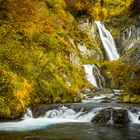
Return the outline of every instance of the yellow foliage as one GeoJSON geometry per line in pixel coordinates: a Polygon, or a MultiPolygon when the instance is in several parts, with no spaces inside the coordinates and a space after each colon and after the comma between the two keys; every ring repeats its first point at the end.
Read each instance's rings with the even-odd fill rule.
{"type": "Polygon", "coordinates": [[[69,89],[72,96],[75,97],[76,94],[80,92],[80,90],[77,86],[73,86],[69,89]]]}
{"type": "Polygon", "coordinates": [[[89,12],[92,18],[94,18],[96,20],[100,20],[100,14],[101,10],[100,6],[93,6],[95,7],[91,7],[89,10],[89,12]]]}
{"type": "Polygon", "coordinates": [[[25,108],[29,103],[30,93],[32,88],[31,84],[28,83],[27,80],[24,80],[22,84],[22,89],[20,90],[15,89],[13,92],[14,97],[16,97],[20,102],[22,107],[25,108]]]}

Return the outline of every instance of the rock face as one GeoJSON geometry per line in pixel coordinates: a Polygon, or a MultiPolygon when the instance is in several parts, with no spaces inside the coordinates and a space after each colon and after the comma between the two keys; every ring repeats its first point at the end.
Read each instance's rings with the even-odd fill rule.
{"type": "Polygon", "coordinates": [[[115,124],[119,124],[128,123],[129,121],[127,110],[123,109],[119,109],[117,110],[113,110],[113,123],[115,124]]]}
{"type": "Polygon", "coordinates": [[[140,22],[139,24],[140,17],[138,17],[135,24],[131,26],[125,30],[122,36],[122,46],[124,46],[124,51],[122,57],[122,59],[126,62],[131,63],[133,65],[139,65],[140,63],[140,46],[139,48],[140,44],[140,22]]]}
{"type": "Polygon", "coordinates": [[[91,121],[92,122],[102,124],[111,124],[109,123],[118,124],[124,124],[129,122],[128,114],[126,109],[117,109],[111,108],[108,108],[104,109],[100,111],[99,112],[91,121]]]}
{"type": "Polygon", "coordinates": [[[93,118],[91,121],[91,122],[100,123],[101,124],[108,123],[111,117],[111,113],[112,109],[110,108],[102,110],[94,117],[93,118]]]}

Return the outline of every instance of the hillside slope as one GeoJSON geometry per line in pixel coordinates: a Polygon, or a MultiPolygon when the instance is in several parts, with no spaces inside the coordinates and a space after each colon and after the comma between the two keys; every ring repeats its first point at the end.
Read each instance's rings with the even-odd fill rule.
{"type": "MultiPolygon", "coordinates": [[[[136,22],[135,17],[130,15],[132,14],[130,7],[132,0],[111,0],[113,1],[106,0],[99,2],[88,0],[47,0],[0,0],[0,118],[13,118],[21,116],[27,107],[37,105],[37,104],[67,102],[77,102],[81,100],[82,96],[80,90],[87,85],[83,67],[82,64],[90,64],[94,63],[101,67],[104,65],[110,66],[115,64],[108,64],[103,60],[106,60],[104,52],[101,46],[101,42],[97,32],[97,28],[92,21],[97,20],[103,20],[116,38],[122,32],[124,28],[136,22]],[[94,33],[90,32],[93,28],[94,33]],[[125,24],[126,19],[127,23],[125,24]]],[[[136,68],[132,68],[137,72],[140,66],[136,68]]],[[[121,54],[122,48],[118,48],[121,54]]],[[[124,85],[125,79],[121,85],[124,85]]],[[[110,88],[114,88],[112,84],[110,88]]],[[[138,12],[136,10],[133,14],[138,12]]],[[[129,68],[131,64],[128,63],[129,68]]],[[[112,76],[118,76],[117,74],[112,76]]]]}

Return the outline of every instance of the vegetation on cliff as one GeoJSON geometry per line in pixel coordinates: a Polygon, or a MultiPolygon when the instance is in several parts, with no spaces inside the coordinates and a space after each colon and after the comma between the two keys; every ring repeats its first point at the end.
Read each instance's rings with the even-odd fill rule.
{"type": "Polygon", "coordinates": [[[11,118],[19,116],[25,110],[27,106],[32,105],[43,103],[70,102],[81,100],[75,98],[79,92],[80,88],[86,83],[83,70],[81,66],[78,66],[72,63],[69,58],[70,54],[75,51],[73,47],[69,42],[68,37],[70,30],[73,30],[73,17],[69,13],[65,11],[65,5],[64,1],[45,1],[20,0],[22,1],[14,0],[1,0],[0,3],[0,70],[0,113],[0,117],[5,118],[11,118]]]}
{"type": "MultiPolygon", "coordinates": [[[[84,63],[100,63],[104,58],[104,53],[100,47],[102,45],[97,37],[92,40],[87,32],[81,30],[78,26],[80,20],[88,18],[91,20],[104,20],[108,26],[112,31],[115,36],[120,33],[126,20],[131,22],[129,15],[131,0],[105,0],[101,2],[94,0],[21,0],[0,0],[0,118],[14,118],[20,116],[28,106],[45,103],[70,102],[76,102],[81,100],[80,89],[87,84],[82,65],[84,63]],[[76,46],[80,45],[85,45],[88,51],[92,51],[94,55],[89,54],[83,55],[76,46]]],[[[121,86],[126,81],[120,78],[121,86]]],[[[125,89],[133,91],[132,86],[128,87],[125,89]]],[[[111,67],[112,64],[108,64],[107,67],[111,67]]],[[[136,4],[134,2],[133,9],[134,8],[136,4]]]]}

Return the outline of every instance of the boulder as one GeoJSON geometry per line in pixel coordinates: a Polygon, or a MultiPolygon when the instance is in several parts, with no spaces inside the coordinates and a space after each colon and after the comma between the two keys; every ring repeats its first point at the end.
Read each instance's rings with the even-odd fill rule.
{"type": "Polygon", "coordinates": [[[130,122],[129,121],[129,119],[128,114],[126,109],[114,109],[113,112],[113,123],[116,124],[122,124],[130,122]]]}
{"type": "Polygon", "coordinates": [[[98,112],[96,116],[94,116],[92,120],[91,121],[91,122],[100,123],[101,124],[108,123],[109,119],[110,121],[112,108],[107,108],[105,109],[104,109],[98,112]]]}
{"type": "Polygon", "coordinates": [[[98,115],[96,115],[92,118],[91,122],[102,124],[106,124],[110,123],[117,124],[124,124],[129,122],[129,119],[128,114],[126,109],[119,109],[111,108],[108,108],[101,110],[96,114],[98,115]]]}

